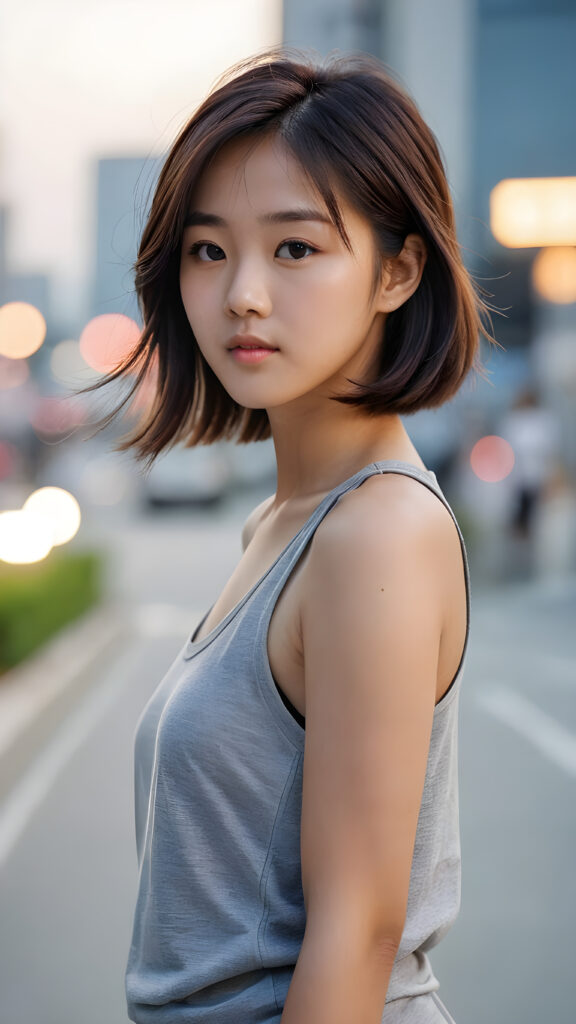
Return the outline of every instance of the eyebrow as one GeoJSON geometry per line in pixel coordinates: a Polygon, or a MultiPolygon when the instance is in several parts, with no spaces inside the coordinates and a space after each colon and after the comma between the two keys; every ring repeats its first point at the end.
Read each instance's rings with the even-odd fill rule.
{"type": "MultiPolygon", "coordinates": [[[[327,215],[314,208],[300,208],[296,209],[267,213],[257,219],[263,224],[276,224],[306,221],[314,221],[334,226],[332,219],[327,215]]],[[[205,226],[227,228],[226,220],[216,215],[200,211],[191,211],[187,216],[184,223],[184,228],[192,226],[205,226]]]]}

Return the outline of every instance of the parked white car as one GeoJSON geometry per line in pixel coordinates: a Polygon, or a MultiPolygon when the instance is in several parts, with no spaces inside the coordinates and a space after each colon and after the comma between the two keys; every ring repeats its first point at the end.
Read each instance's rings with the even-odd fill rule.
{"type": "Polygon", "coordinates": [[[228,445],[218,444],[188,448],[177,446],[157,458],[150,471],[143,476],[143,499],[149,507],[160,507],[189,504],[206,506],[216,504],[224,498],[232,486],[233,476],[228,445]]]}

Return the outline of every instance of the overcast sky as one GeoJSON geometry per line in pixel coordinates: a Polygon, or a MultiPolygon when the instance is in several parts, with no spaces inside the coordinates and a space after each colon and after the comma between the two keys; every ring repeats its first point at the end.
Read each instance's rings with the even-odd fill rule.
{"type": "Polygon", "coordinates": [[[162,154],[214,80],[233,62],[281,41],[281,0],[135,0],[13,0],[3,6],[0,27],[0,202],[10,207],[8,255],[10,269],[49,272],[55,276],[57,303],[72,314],[80,304],[91,255],[94,201],[90,162],[94,157],[162,154]]]}

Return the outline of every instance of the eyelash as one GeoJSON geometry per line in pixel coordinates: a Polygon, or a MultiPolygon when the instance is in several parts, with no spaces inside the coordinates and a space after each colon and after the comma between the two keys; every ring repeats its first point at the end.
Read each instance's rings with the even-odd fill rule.
{"type": "MultiPolygon", "coordinates": [[[[280,244],[275,252],[277,252],[285,246],[294,245],[302,245],[308,250],[307,257],[320,251],[315,247],[307,243],[300,239],[287,239],[280,244]]],[[[205,246],[209,246],[224,252],[221,248],[214,243],[200,241],[193,244],[188,250],[188,254],[192,256],[198,256],[200,249],[205,246]]],[[[221,262],[221,260],[207,260],[205,259],[200,262],[221,262]]],[[[301,259],[293,259],[289,262],[301,262],[305,257],[301,259]]]]}

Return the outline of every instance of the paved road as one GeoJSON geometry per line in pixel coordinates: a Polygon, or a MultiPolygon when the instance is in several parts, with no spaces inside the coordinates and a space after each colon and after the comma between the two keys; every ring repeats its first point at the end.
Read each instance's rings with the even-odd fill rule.
{"type": "MultiPolygon", "coordinates": [[[[101,679],[58,731],[0,814],[1,889],[0,894],[0,1021],[10,1024],[126,1024],[122,975],[128,948],[136,880],[132,798],[132,737],[139,713],[197,619],[221,587],[238,554],[238,528],[247,507],[241,498],[230,510],[203,516],[178,515],[124,522],[100,520],[98,530],[111,546],[114,591],[134,605],[140,635],[102,669],[101,679]]],[[[441,982],[440,993],[459,1024],[573,1024],[572,974],[575,957],[576,882],[574,873],[576,757],[576,587],[515,588],[475,596],[473,636],[461,698],[460,764],[463,900],[459,920],[431,958],[441,982]]]]}

